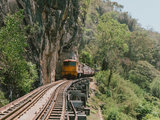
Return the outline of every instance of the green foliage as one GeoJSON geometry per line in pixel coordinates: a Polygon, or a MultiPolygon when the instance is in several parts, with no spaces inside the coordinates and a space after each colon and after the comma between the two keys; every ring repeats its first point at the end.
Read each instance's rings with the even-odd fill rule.
{"type": "Polygon", "coordinates": [[[100,17],[99,22],[97,28],[97,34],[96,36],[99,42],[98,47],[97,55],[98,59],[97,60],[101,62],[102,70],[106,70],[108,69],[110,70],[110,74],[108,78],[108,86],[109,86],[113,72],[115,72],[117,69],[120,63],[121,59],[128,50],[128,46],[126,43],[126,41],[129,37],[130,33],[126,25],[118,23],[113,17],[115,16],[115,13],[113,12],[108,13],[104,14],[100,17]]]}
{"type": "Polygon", "coordinates": [[[110,112],[107,118],[107,120],[121,120],[119,114],[117,113],[119,112],[114,110],[110,112]]]}
{"type": "Polygon", "coordinates": [[[153,106],[150,104],[145,102],[143,103],[138,105],[135,109],[136,113],[137,111],[137,116],[136,116],[138,120],[140,120],[148,114],[150,114],[152,112],[153,106]]]}
{"type": "Polygon", "coordinates": [[[145,32],[141,32],[137,31],[136,32],[132,32],[131,37],[130,35],[130,40],[128,42],[129,50],[127,56],[128,57],[133,61],[144,60],[145,60],[149,62],[151,62],[151,59],[154,59],[152,58],[153,54],[153,42],[145,32]]]}
{"type": "Polygon", "coordinates": [[[119,13],[118,17],[118,21],[122,24],[126,24],[131,32],[135,30],[136,30],[137,25],[138,27],[136,19],[133,19],[129,14],[128,16],[128,12],[122,12],[124,13],[119,13]]]}
{"type": "Polygon", "coordinates": [[[34,81],[38,78],[37,69],[36,71],[36,66],[30,62],[28,62],[26,67],[23,69],[27,69],[25,70],[27,71],[23,72],[22,73],[23,78],[21,78],[21,81],[18,81],[18,85],[23,92],[24,90],[24,93],[26,93],[30,92],[31,88],[32,90],[34,86],[33,85],[34,81]]]}
{"type": "Polygon", "coordinates": [[[135,120],[136,118],[140,120],[142,120],[142,118],[149,114],[156,116],[158,116],[160,111],[158,108],[159,104],[157,102],[154,106],[152,103],[158,101],[154,99],[146,99],[149,97],[143,97],[145,96],[149,96],[146,92],[137,85],[128,80],[124,80],[119,74],[116,74],[114,73],[112,78],[111,79],[110,88],[107,87],[107,79],[109,75],[109,71],[101,71],[97,73],[95,77],[99,92],[96,92],[96,94],[97,98],[101,100],[103,104],[102,109],[103,114],[105,119],[118,120],[135,120]]]}
{"type": "Polygon", "coordinates": [[[82,0],[81,3],[82,1],[81,11],[85,12],[86,14],[87,12],[87,10],[90,4],[91,0],[82,0]]]}
{"type": "MultiPolygon", "coordinates": [[[[156,41],[155,47],[154,47],[154,53],[153,53],[153,57],[154,59],[152,61],[157,69],[160,70],[160,63],[159,60],[160,60],[160,34],[158,34],[156,39],[157,41],[156,41]]],[[[153,37],[153,36],[152,37],[153,37]]],[[[153,38],[152,39],[153,39],[153,38]]]]}
{"type": "Polygon", "coordinates": [[[149,114],[148,113],[145,117],[144,116],[142,120],[159,120],[159,118],[154,116],[155,115],[149,114]]]}
{"type": "Polygon", "coordinates": [[[3,92],[1,90],[0,92],[0,107],[1,107],[9,103],[9,102],[5,97],[3,92]]]}
{"type": "Polygon", "coordinates": [[[81,19],[78,19],[77,24],[78,22],[78,25],[82,27],[82,30],[84,25],[82,24],[86,21],[84,21],[86,18],[87,13],[91,0],[83,0],[79,2],[81,3],[80,7],[80,11],[79,9],[81,19]]]}
{"type": "Polygon", "coordinates": [[[156,77],[151,84],[151,91],[153,95],[154,96],[160,98],[160,77],[156,77]]]}
{"type": "Polygon", "coordinates": [[[159,75],[160,73],[159,71],[154,68],[154,66],[153,66],[147,62],[145,61],[139,61],[135,67],[134,69],[129,72],[129,79],[133,82],[137,84],[143,88],[147,90],[151,89],[150,88],[150,84],[153,80],[153,79],[159,75]]]}
{"type": "Polygon", "coordinates": [[[111,92],[109,88],[107,87],[108,83],[108,79],[109,73],[108,71],[101,71],[97,73],[95,77],[97,81],[96,82],[98,86],[99,90],[102,94],[106,94],[109,98],[110,97],[112,93],[111,92]]]}
{"type": "Polygon", "coordinates": [[[107,85],[107,79],[109,75],[108,71],[101,71],[97,73],[95,77],[97,81],[96,82],[98,86],[102,84],[107,85]]]}
{"type": "Polygon", "coordinates": [[[84,63],[89,66],[93,66],[93,59],[91,55],[86,51],[82,51],[81,55],[80,53],[80,59],[79,57],[80,62],[84,63]]]}
{"type": "Polygon", "coordinates": [[[24,17],[23,12],[23,10],[22,10],[12,15],[10,15],[6,16],[5,21],[4,19],[5,26],[0,29],[0,67],[2,67],[2,69],[0,75],[4,79],[1,79],[1,84],[3,85],[3,89],[8,91],[7,97],[8,95],[11,101],[12,100],[13,100],[22,95],[23,95],[28,92],[32,89],[32,85],[35,80],[36,78],[37,80],[37,74],[36,70],[35,65],[32,64],[26,61],[24,57],[25,51],[25,47],[27,47],[27,38],[25,34],[26,27],[21,25],[24,17]]]}
{"type": "Polygon", "coordinates": [[[86,22],[86,26],[83,38],[83,46],[85,46],[85,51],[89,53],[93,58],[94,63],[103,69],[109,71],[102,71],[96,74],[95,76],[99,91],[95,93],[96,97],[101,100],[103,104],[102,111],[105,119],[111,119],[134,120],[138,118],[146,120],[159,119],[160,108],[159,99],[156,98],[145,92],[150,92],[150,87],[153,95],[158,97],[159,85],[158,77],[157,80],[152,80],[160,74],[155,68],[159,69],[160,64],[159,60],[160,56],[159,48],[160,44],[159,40],[159,34],[154,32],[145,30],[138,25],[137,21],[133,18],[126,12],[125,13],[121,12],[122,6],[118,5],[118,3],[109,1],[100,1],[92,0],[90,5],[86,22]],[[108,88],[109,79],[110,78],[110,85],[108,88]],[[124,78],[130,80],[124,80],[123,75],[124,78]]]}
{"type": "Polygon", "coordinates": [[[113,50],[111,49],[119,49],[123,52],[127,52],[128,51],[128,47],[126,43],[125,44],[125,40],[129,37],[129,32],[127,26],[125,24],[121,24],[117,22],[119,21],[114,20],[112,17],[114,13],[107,13],[100,17],[99,23],[97,27],[98,32],[97,35],[97,39],[101,41],[101,43],[102,43],[100,47],[105,47],[108,52],[109,49],[113,50]],[[107,48],[106,48],[105,44],[106,45],[108,45],[106,46],[110,48],[107,48]]]}
{"type": "MultiPolygon", "coordinates": [[[[11,59],[21,59],[22,54],[24,53],[24,47],[26,47],[26,45],[27,45],[25,41],[26,41],[25,35],[24,33],[24,29],[21,29],[20,23],[21,23],[24,16],[23,17],[22,11],[21,11],[17,13],[13,16],[9,15],[5,18],[5,22],[4,20],[6,26],[1,28],[0,33],[0,49],[3,55],[2,57],[7,57],[5,58],[9,60],[8,61],[12,62],[11,59]],[[20,54],[21,56],[19,56],[20,54]]],[[[3,58],[2,59],[3,61],[3,58]]]]}
{"type": "Polygon", "coordinates": [[[127,79],[128,78],[128,74],[130,70],[134,67],[134,64],[137,64],[138,61],[143,60],[144,60],[150,63],[153,63],[154,59],[153,61],[153,50],[154,42],[148,37],[150,36],[145,33],[147,32],[139,31],[135,31],[133,32],[132,32],[130,37],[128,41],[127,40],[128,47],[129,49],[127,53],[125,53],[125,58],[122,59],[122,63],[121,63],[124,70],[123,77],[124,75],[127,79]]]}
{"type": "MultiPolygon", "coordinates": [[[[99,40],[99,44],[98,49],[99,47],[97,54],[99,59],[98,60],[102,62],[107,64],[107,68],[111,70],[112,71],[116,70],[116,69],[120,62],[120,58],[128,51],[128,46],[125,41],[129,37],[129,33],[130,34],[126,25],[118,23],[118,21],[114,20],[112,17],[114,13],[109,13],[102,15],[100,18],[99,23],[97,27],[97,39],[99,40]],[[106,62],[103,62],[104,61],[106,62]]],[[[104,63],[103,66],[105,66],[104,63]]]]}

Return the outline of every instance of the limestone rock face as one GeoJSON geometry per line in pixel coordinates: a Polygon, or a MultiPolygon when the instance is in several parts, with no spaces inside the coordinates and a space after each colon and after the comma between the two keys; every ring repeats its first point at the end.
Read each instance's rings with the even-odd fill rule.
{"type": "Polygon", "coordinates": [[[3,20],[8,13],[13,13],[21,9],[24,9],[25,13],[25,15],[24,24],[28,25],[29,23],[30,25],[37,24],[39,27],[38,32],[35,33],[28,39],[29,47],[28,59],[32,60],[33,62],[37,64],[39,72],[40,80],[40,82],[44,84],[49,83],[55,81],[55,73],[59,78],[61,71],[61,67],[62,61],[66,58],[70,58],[71,54],[78,55],[77,52],[78,41],[80,40],[81,36],[81,31],[79,23],[82,23],[82,16],[80,16],[80,5],[79,0],[0,0],[0,27],[4,25],[3,20]]]}

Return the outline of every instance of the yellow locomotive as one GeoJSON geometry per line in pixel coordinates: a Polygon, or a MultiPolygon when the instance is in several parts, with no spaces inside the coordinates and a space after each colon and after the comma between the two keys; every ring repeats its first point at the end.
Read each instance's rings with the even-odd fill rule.
{"type": "Polygon", "coordinates": [[[62,70],[62,77],[65,78],[78,78],[84,76],[90,76],[94,75],[94,70],[88,66],[84,64],[79,63],[77,60],[71,59],[67,59],[63,61],[62,70]]]}
{"type": "Polygon", "coordinates": [[[62,70],[62,77],[65,78],[77,78],[78,74],[78,69],[77,71],[78,65],[78,61],[71,59],[67,59],[63,61],[62,70]]]}

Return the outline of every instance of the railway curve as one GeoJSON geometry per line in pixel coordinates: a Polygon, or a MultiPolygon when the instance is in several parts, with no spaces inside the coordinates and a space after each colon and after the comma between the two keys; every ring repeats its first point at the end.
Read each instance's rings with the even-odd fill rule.
{"type": "Polygon", "coordinates": [[[72,80],[62,80],[49,84],[42,86],[38,88],[26,95],[20,98],[1,108],[0,109],[0,120],[48,120],[52,119],[57,120],[79,120],[79,118],[83,120],[87,119],[84,117],[86,113],[86,109],[83,109],[83,114],[82,112],[80,113],[84,115],[79,115],[78,112],[80,106],[83,108],[86,106],[85,103],[89,94],[89,79],[87,78],[80,78],[82,79],[72,80]],[[74,95],[77,94],[78,96],[74,95]],[[78,103],[78,108],[77,106],[78,103]]]}

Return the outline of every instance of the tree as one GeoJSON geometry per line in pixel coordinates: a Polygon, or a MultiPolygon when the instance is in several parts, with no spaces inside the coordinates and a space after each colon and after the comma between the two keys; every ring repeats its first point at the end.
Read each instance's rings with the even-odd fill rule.
{"type": "Polygon", "coordinates": [[[84,63],[89,66],[93,66],[93,59],[91,55],[87,52],[86,51],[82,51],[81,55],[80,53],[80,59],[79,57],[80,61],[80,62],[84,63]]]}
{"type": "Polygon", "coordinates": [[[153,45],[154,45],[153,43],[147,35],[148,34],[146,34],[143,32],[137,31],[139,32],[132,32],[131,37],[130,35],[130,40],[128,42],[129,50],[127,54],[127,58],[128,56],[132,61],[136,61],[136,62],[140,60],[148,60],[146,61],[151,62],[152,57],[153,53],[153,45]]]}
{"type": "MultiPolygon", "coordinates": [[[[126,43],[126,41],[129,37],[130,33],[126,25],[118,23],[119,22],[112,18],[113,15],[114,17],[114,13],[107,13],[100,17],[99,23],[97,27],[97,38],[99,41],[99,50],[97,53],[99,57],[99,61],[104,62],[102,63],[107,63],[107,67],[110,71],[110,74],[108,80],[108,86],[109,86],[112,75],[115,70],[116,72],[116,69],[120,62],[122,57],[123,57],[124,53],[125,53],[128,51],[128,47],[126,43]]],[[[103,65],[104,67],[104,64],[103,65]]]]}
{"type": "Polygon", "coordinates": [[[7,95],[10,99],[11,101],[21,96],[30,91],[33,87],[32,85],[35,80],[36,78],[37,80],[37,72],[34,65],[32,63],[28,63],[25,59],[24,57],[25,52],[25,48],[27,45],[27,39],[25,33],[26,27],[21,25],[24,17],[23,12],[23,10],[22,10],[12,15],[10,15],[6,16],[5,21],[4,19],[5,26],[0,29],[0,66],[1,70],[0,75],[1,81],[0,81],[3,86],[3,90],[4,88],[7,92],[7,95]]]}
{"type": "Polygon", "coordinates": [[[155,67],[153,66],[146,61],[138,61],[138,62],[134,68],[135,69],[132,69],[129,73],[129,79],[133,82],[137,84],[144,89],[146,89],[148,92],[150,89],[150,84],[153,80],[153,79],[159,75],[160,73],[157,69],[153,68],[155,67]]]}
{"type": "Polygon", "coordinates": [[[142,61],[149,61],[147,62],[152,63],[153,61],[153,50],[154,44],[153,42],[145,32],[139,31],[135,31],[131,33],[129,40],[127,40],[128,47],[129,49],[127,53],[125,53],[125,58],[123,58],[122,62],[122,66],[124,70],[123,76],[124,75],[127,79],[128,77],[128,73],[133,67],[134,69],[135,64],[139,61],[141,60],[142,61]]]}
{"type": "Polygon", "coordinates": [[[128,12],[121,12],[123,13],[119,13],[118,17],[118,21],[122,24],[126,24],[131,32],[135,31],[137,26],[137,22],[135,18],[134,20],[129,14],[128,16],[128,12]]]}
{"type": "Polygon", "coordinates": [[[159,39],[159,43],[156,44],[154,48],[153,58],[153,60],[154,58],[153,63],[158,70],[160,70],[160,41],[159,39]]]}
{"type": "Polygon", "coordinates": [[[151,84],[151,91],[153,95],[154,96],[160,98],[160,80],[159,76],[155,78],[151,84]]]}

